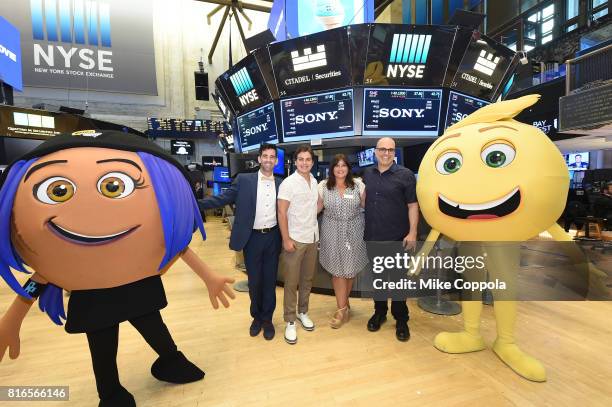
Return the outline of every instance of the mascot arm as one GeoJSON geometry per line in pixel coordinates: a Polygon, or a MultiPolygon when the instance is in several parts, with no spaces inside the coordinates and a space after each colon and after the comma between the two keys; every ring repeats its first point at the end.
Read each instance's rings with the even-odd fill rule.
{"type": "Polygon", "coordinates": [[[209,292],[209,297],[214,309],[219,308],[218,299],[226,308],[229,307],[229,303],[225,295],[226,293],[230,298],[234,299],[235,297],[233,290],[227,285],[233,283],[234,279],[222,276],[214,272],[188,247],[181,255],[182,260],[203,280],[207,287],[209,292]]]}
{"type": "MultiPolygon", "coordinates": [[[[432,228],[421,248],[415,253],[420,256],[428,256],[431,251],[435,245],[440,235],[440,232],[432,228]]],[[[419,275],[421,270],[421,262],[416,262],[417,265],[413,273],[415,275],[419,275]]]]}
{"type": "MultiPolygon", "coordinates": [[[[18,295],[0,320],[0,363],[4,357],[5,353],[8,347],[10,359],[16,359],[20,353],[20,339],[19,334],[22,323],[25,317],[34,303],[36,299],[29,299],[18,295]]],[[[48,281],[35,272],[29,280],[45,285],[48,281]]]]}

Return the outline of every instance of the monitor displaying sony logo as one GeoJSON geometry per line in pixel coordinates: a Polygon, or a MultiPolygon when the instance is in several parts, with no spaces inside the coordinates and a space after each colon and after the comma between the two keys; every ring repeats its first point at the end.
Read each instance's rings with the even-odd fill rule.
{"type": "Polygon", "coordinates": [[[446,116],[445,129],[465,118],[470,114],[483,107],[489,104],[489,102],[470,96],[462,94],[457,92],[451,91],[449,95],[448,107],[446,116]]]}
{"type": "Polygon", "coordinates": [[[302,97],[281,100],[281,112],[284,142],[299,141],[317,139],[354,136],[353,116],[354,112],[353,105],[353,89],[318,94],[302,97]]]}
{"type": "Polygon", "coordinates": [[[349,55],[349,43],[347,27],[343,27],[272,44],[268,47],[273,70],[280,97],[296,96],[315,92],[351,86],[351,65],[349,55]]]}
{"type": "Polygon", "coordinates": [[[449,27],[421,26],[413,26],[390,24],[372,25],[368,46],[363,84],[381,86],[442,86],[454,38],[454,31],[449,27]]]}
{"type": "Polygon", "coordinates": [[[237,118],[238,129],[238,133],[241,151],[245,152],[258,149],[261,143],[277,144],[278,140],[274,103],[271,103],[267,105],[250,112],[237,118]]]}
{"type": "Polygon", "coordinates": [[[405,89],[383,88],[364,88],[363,136],[437,136],[442,94],[441,89],[405,89]]]}

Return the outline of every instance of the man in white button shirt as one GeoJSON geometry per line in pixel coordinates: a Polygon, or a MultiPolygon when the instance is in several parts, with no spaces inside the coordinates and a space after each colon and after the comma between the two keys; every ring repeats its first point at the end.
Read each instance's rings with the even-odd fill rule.
{"type": "Polygon", "coordinates": [[[255,173],[239,174],[230,187],[219,196],[206,198],[198,201],[201,209],[208,209],[236,203],[235,216],[230,238],[230,249],[237,251],[243,250],[248,277],[249,294],[251,302],[250,310],[253,320],[249,330],[251,336],[257,336],[263,328],[263,335],[266,340],[271,340],[275,334],[272,317],[276,304],[276,294],[275,290],[279,255],[281,248],[281,239],[277,225],[276,199],[281,179],[273,176],[273,169],[277,162],[277,154],[276,145],[264,144],[260,147],[258,159],[261,169],[255,173]]]}
{"type": "Polygon", "coordinates": [[[314,155],[311,148],[306,145],[298,148],[294,154],[295,163],[297,170],[283,181],[280,186],[278,196],[278,215],[279,225],[282,237],[283,247],[280,257],[280,268],[284,278],[284,319],[287,324],[285,331],[285,340],[290,344],[297,343],[296,318],[304,329],[310,331],[314,330],[314,324],[308,316],[308,305],[312,282],[317,266],[317,244],[319,237],[317,217],[318,185],[316,180],[310,172],[314,162],[314,155]]]}

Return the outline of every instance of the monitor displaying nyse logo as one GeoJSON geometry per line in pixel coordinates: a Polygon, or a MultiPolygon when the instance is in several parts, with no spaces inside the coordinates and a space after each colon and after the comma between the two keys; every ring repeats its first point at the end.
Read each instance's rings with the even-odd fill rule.
{"type": "Polygon", "coordinates": [[[259,98],[249,75],[245,67],[241,69],[236,73],[230,76],[230,80],[233,86],[235,92],[240,101],[240,102],[243,107],[254,101],[258,100],[259,98]]]}
{"type": "Polygon", "coordinates": [[[387,68],[387,77],[392,77],[423,78],[423,75],[431,41],[431,35],[394,34],[389,61],[387,68]]]}
{"type": "Polygon", "coordinates": [[[141,94],[157,95],[157,85],[155,67],[155,53],[153,44],[152,3],[145,0],[132,0],[128,2],[120,0],[1,0],[0,13],[12,21],[21,30],[24,85],[36,87],[82,89],[141,94]],[[138,10],[138,18],[134,18],[134,10],[138,10]]]}
{"type": "Polygon", "coordinates": [[[349,86],[351,85],[351,78],[347,27],[343,27],[269,45],[269,50],[276,82],[281,97],[292,96],[349,86]]]}
{"type": "Polygon", "coordinates": [[[390,24],[380,24],[371,27],[369,38],[364,76],[365,85],[388,86],[442,86],[446,69],[448,64],[455,33],[452,28],[441,26],[413,26],[390,24]]]}
{"type": "Polygon", "coordinates": [[[236,115],[240,115],[273,101],[261,71],[260,67],[256,58],[253,54],[249,54],[244,58],[236,63],[231,69],[220,76],[215,82],[225,96],[225,100],[236,115]]]}
{"type": "Polygon", "coordinates": [[[504,77],[511,63],[515,52],[481,34],[478,36],[473,36],[456,73],[451,83],[451,87],[462,92],[490,101],[501,91],[500,84],[504,77]]]}

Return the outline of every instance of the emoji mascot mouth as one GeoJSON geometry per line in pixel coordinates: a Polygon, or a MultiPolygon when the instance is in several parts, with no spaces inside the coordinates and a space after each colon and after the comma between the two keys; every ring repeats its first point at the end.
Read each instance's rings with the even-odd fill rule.
{"type": "Polygon", "coordinates": [[[84,245],[99,245],[109,243],[117,240],[129,234],[140,226],[136,226],[124,231],[112,235],[94,236],[86,235],[74,232],[59,226],[49,219],[48,224],[50,229],[58,236],[73,243],[84,245]]]}
{"type": "Polygon", "coordinates": [[[515,211],[519,206],[521,199],[520,189],[516,186],[510,193],[499,199],[479,204],[463,204],[455,202],[439,194],[438,202],[440,211],[449,216],[462,219],[492,219],[505,216],[515,211]]]}

